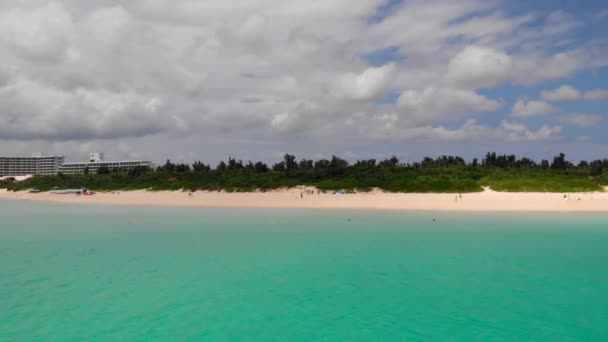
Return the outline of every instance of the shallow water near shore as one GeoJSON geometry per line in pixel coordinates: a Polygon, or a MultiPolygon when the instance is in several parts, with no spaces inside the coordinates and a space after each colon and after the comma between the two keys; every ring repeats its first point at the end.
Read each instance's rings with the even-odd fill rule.
{"type": "Polygon", "coordinates": [[[36,341],[127,340],[285,341],[518,340],[605,340],[608,330],[608,214],[498,214],[236,209],[192,209],[62,205],[45,203],[0,201],[0,340],[36,341]]]}

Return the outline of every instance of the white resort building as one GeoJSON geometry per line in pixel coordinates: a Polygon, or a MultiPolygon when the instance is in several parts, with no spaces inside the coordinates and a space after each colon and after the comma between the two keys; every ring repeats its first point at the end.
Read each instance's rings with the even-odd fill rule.
{"type": "Polygon", "coordinates": [[[54,175],[59,172],[60,166],[64,164],[65,158],[64,156],[47,156],[41,153],[35,153],[30,157],[0,157],[0,176],[14,176],[37,175],[54,175]]]}
{"type": "Polygon", "coordinates": [[[87,169],[89,173],[96,173],[99,168],[104,167],[112,171],[120,170],[123,171],[129,170],[138,167],[154,168],[152,162],[140,160],[112,161],[105,161],[103,153],[89,153],[89,160],[85,162],[71,163],[65,163],[60,167],[59,172],[66,174],[84,174],[87,169]]]}
{"type": "Polygon", "coordinates": [[[40,153],[36,153],[31,157],[0,157],[0,176],[46,175],[55,175],[59,173],[68,174],[85,174],[87,171],[92,174],[96,173],[99,168],[104,167],[111,171],[118,170],[124,171],[139,167],[154,168],[153,162],[141,160],[109,161],[105,161],[103,153],[89,153],[89,159],[85,162],[69,163],[65,163],[65,157],[61,156],[45,156],[40,153]]]}

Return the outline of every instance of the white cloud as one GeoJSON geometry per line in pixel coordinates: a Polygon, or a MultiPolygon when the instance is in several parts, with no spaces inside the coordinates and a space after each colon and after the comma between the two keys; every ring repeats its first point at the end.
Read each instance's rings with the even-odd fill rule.
{"type": "Polygon", "coordinates": [[[73,19],[62,3],[54,2],[49,2],[41,6],[32,8],[18,7],[0,10],[0,44],[4,44],[22,58],[29,59],[35,59],[38,63],[46,61],[59,62],[67,57],[67,52],[74,29],[73,19]]]}
{"type": "Polygon", "coordinates": [[[32,139],[81,139],[104,138],[111,139],[126,135],[141,136],[160,132],[171,123],[161,116],[162,101],[157,98],[147,97],[133,93],[114,93],[102,90],[95,91],[80,89],[70,92],[42,85],[30,80],[21,79],[15,83],[0,90],[0,101],[2,114],[0,118],[0,137],[7,139],[27,138],[32,139]]]}
{"type": "Polygon", "coordinates": [[[307,130],[309,127],[314,126],[313,122],[313,118],[320,109],[315,104],[309,103],[302,103],[287,111],[274,115],[270,123],[270,127],[272,131],[278,134],[288,134],[299,133],[304,130],[307,130]]]}
{"type": "MultiPolygon", "coordinates": [[[[99,49],[103,52],[104,49],[119,49],[121,43],[129,43],[129,40],[134,38],[131,31],[137,29],[135,19],[124,7],[120,6],[112,6],[114,7],[102,8],[94,11],[87,15],[79,25],[84,32],[84,37],[90,42],[94,42],[93,46],[87,46],[87,48],[99,49]]],[[[81,44],[89,44],[86,42],[78,42],[81,44]]]]}
{"type": "Polygon", "coordinates": [[[489,87],[500,83],[506,80],[512,68],[512,62],[509,56],[501,52],[488,48],[476,46],[468,46],[459,53],[450,61],[446,78],[449,82],[474,88],[489,87]]]}
{"type": "Polygon", "coordinates": [[[512,115],[516,117],[525,117],[546,115],[550,114],[558,110],[550,104],[544,101],[528,101],[520,99],[513,105],[512,115]]]}
{"type": "Polygon", "coordinates": [[[0,64],[0,87],[3,87],[7,85],[11,82],[14,77],[14,71],[9,69],[11,68],[7,66],[0,64]]]}
{"type": "Polygon", "coordinates": [[[600,89],[596,89],[594,90],[590,90],[585,92],[584,97],[585,100],[608,100],[608,90],[600,89]]]}
{"type": "Polygon", "coordinates": [[[567,101],[578,100],[582,98],[581,92],[575,88],[569,85],[563,85],[558,88],[554,90],[550,91],[543,91],[541,95],[542,99],[548,101],[567,101]]]}
{"type": "Polygon", "coordinates": [[[375,124],[370,126],[366,131],[366,134],[373,139],[382,141],[387,140],[400,141],[404,140],[421,141],[466,142],[472,142],[496,137],[495,130],[487,126],[478,124],[474,119],[467,120],[462,126],[454,128],[447,128],[442,125],[423,125],[416,127],[404,127],[399,124],[399,118],[395,115],[383,115],[376,118],[377,123],[384,123],[381,125],[375,124]]]}
{"type": "Polygon", "coordinates": [[[511,142],[534,141],[538,141],[553,140],[561,138],[562,128],[559,126],[550,126],[544,125],[535,131],[526,126],[521,124],[511,123],[507,121],[502,121],[501,127],[506,135],[506,140],[511,142]]]}
{"type": "Polygon", "coordinates": [[[514,60],[514,78],[517,83],[526,84],[535,84],[547,80],[551,80],[560,79],[571,76],[581,69],[587,64],[584,57],[585,51],[578,50],[562,52],[551,55],[543,55],[533,54],[520,56],[514,60]]]}
{"type": "Polygon", "coordinates": [[[462,126],[455,129],[450,129],[440,126],[429,129],[429,133],[425,134],[428,139],[447,141],[477,141],[494,137],[494,130],[487,126],[478,124],[475,120],[471,119],[465,122],[462,126]]]}
{"type": "Polygon", "coordinates": [[[528,142],[557,140],[562,138],[563,129],[559,126],[554,126],[544,125],[537,129],[532,129],[527,126],[522,124],[514,123],[503,120],[499,127],[492,127],[485,125],[478,124],[475,120],[471,119],[466,121],[463,125],[455,128],[447,128],[441,125],[435,126],[427,125],[414,128],[400,128],[391,126],[390,129],[386,127],[382,130],[372,131],[373,137],[377,139],[402,140],[405,136],[406,140],[425,141],[466,142],[494,141],[505,142],[528,142]]]}
{"type": "Polygon", "coordinates": [[[583,114],[577,113],[571,113],[566,115],[560,116],[557,118],[558,122],[565,124],[579,126],[588,126],[586,127],[594,126],[598,124],[602,121],[602,117],[598,115],[583,114]]]}
{"type": "Polygon", "coordinates": [[[608,90],[600,89],[589,90],[584,93],[573,87],[569,85],[563,85],[558,88],[550,91],[544,91],[540,94],[542,99],[548,101],[568,101],[579,100],[596,101],[608,99],[608,90]]]}
{"type": "Polygon", "coordinates": [[[550,13],[549,14],[546,19],[545,25],[542,29],[542,33],[545,35],[558,35],[569,32],[574,28],[580,27],[583,24],[578,20],[571,14],[561,10],[557,10],[550,13]]]}
{"type": "Polygon", "coordinates": [[[388,90],[391,82],[394,76],[395,68],[394,64],[388,64],[381,67],[375,68],[369,68],[359,74],[353,73],[348,73],[340,76],[335,86],[334,93],[336,96],[355,100],[370,100],[375,99],[385,94],[388,90]]]}
{"type": "Polygon", "coordinates": [[[472,91],[468,90],[430,87],[422,90],[409,90],[402,93],[397,102],[398,109],[403,113],[403,117],[417,124],[422,123],[432,123],[442,119],[454,120],[459,118],[464,114],[487,112],[492,112],[498,110],[502,105],[500,102],[489,99],[472,91]]]}
{"type": "MultiPolygon", "coordinates": [[[[38,138],[56,146],[78,152],[83,143],[114,149],[115,154],[128,154],[109,140],[127,140],[132,151],[149,146],[155,151],[169,142],[189,156],[195,147],[214,154],[214,146],[232,140],[237,151],[258,141],[286,144],[278,150],[323,141],[325,146],[342,143],[346,136],[360,144],[377,139],[433,139],[452,142],[465,137],[501,137],[502,128],[487,127],[470,120],[475,114],[497,111],[503,104],[500,96],[484,94],[476,90],[511,82],[530,84],[566,78],[581,70],[604,65],[608,55],[603,47],[575,41],[565,45],[556,42],[569,35],[579,23],[569,14],[559,11],[544,19],[530,12],[511,16],[501,3],[478,0],[405,1],[384,18],[370,21],[385,0],[362,0],[290,1],[256,0],[229,2],[222,0],[95,0],[7,0],[0,2],[0,139],[4,150],[38,138]],[[395,62],[380,53],[380,61],[369,62],[367,56],[389,49],[403,58],[395,62]],[[390,92],[401,93],[396,103],[375,103],[390,92]],[[461,128],[452,128],[457,122],[465,122],[461,128]]],[[[540,101],[522,102],[518,111],[524,116],[547,112],[540,101]]],[[[601,100],[607,95],[591,90],[583,98],[601,100]]]]}

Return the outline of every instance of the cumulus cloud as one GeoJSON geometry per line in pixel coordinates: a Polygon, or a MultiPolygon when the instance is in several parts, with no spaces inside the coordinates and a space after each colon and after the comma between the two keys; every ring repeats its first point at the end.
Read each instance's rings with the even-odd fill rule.
{"type": "Polygon", "coordinates": [[[569,85],[563,85],[558,88],[554,90],[550,91],[543,91],[541,95],[541,99],[548,101],[565,101],[578,100],[582,98],[581,92],[575,88],[569,85]]]}
{"type": "Polygon", "coordinates": [[[522,142],[527,142],[548,141],[561,139],[563,130],[561,126],[554,126],[544,125],[537,129],[533,129],[523,124],[509,122],[503,119],[499,127],[492,127],[477,123],[474,119],[470,119],[460,126],[453,128],[448,128],[444,126],[433,126],[429,125],[416,128],[406,128],[375,131],[374,133],[378,135],[378,138],[399,140],[405,135],[409,140],[426,141],[468,142],[491,141],[522,142]]]}
{"type": "Polygon", "coordinates": [[[547,115],[558,110],[550,104],[544,101],[528,101],[520,99],[513,105],[512,115],[516,117],[523,117],[538,116],[547,115]]]}
{"type": "Polygon", "coordinates": [[[0,64],[0,87],[4,87],[4,86],[8,85],[14,76],[13,72],[8,66],[0,64]]]}
{"type": "Polygon", "coordinates": [[[514,80],[519,83],[528,85],[543,82],[541,81],[560,79],[571,76],[581,69],[587,64],[585,51],[581,50],[568,50],[570,51],[561,52],[550,55],[526,54],[515,60],[514,65],[514,80]]]}
{"type": "Polygon", "coordinates": [[[422,142],[431,141],[464,142],[476,142],[483,139],[496,138],[496,130],[486,125],[479,124],[473,119],[466,120],[462,125],[455,128],[449,128],[443,125],[421,125],[414,127],[405,126],[400,124],[400,120],[397,115],[385,114],[375,118],[376,123],[371,123],[365,133],[373,139],[382,141],[386,140],[399,141],[403,140],[422,141],[422,142]]]}
{"type": "Polygon", "coordinates": [[[163,103],[160,99],[147,97],[132,93],[112,93],[104,90],[94,91],[81,89],[71,92],[45,86],[29,80],[22,79],[7,87],[0,89],[0,125],[0,139],[16,139],[20,138],[37,139],[87,139],[104,138],[109,139],[121,137],[125,135],[142,136],[162,131],[169,122],[159,114],[163,103]]]}
{"type": "Polygon", "coordinates": [[[505,81],[511,70],[512,66],[512,62],[510,57],[504,53],[488,48],[476,46],[468,46],[459,53],[450,61],[446,78],[449,82],[474,88],[489,87],[505,81]]]}
{"type": "Polygon", "coordinates": [[[431,123],[441,119],[458,119],[464,114],[498,111],[502,105],[500,102],[489,99],[470,90],[431,87],[421,90],[409,90],[402,93],[397,102],[398,107],[406,118],[416,123],[431,123]]]}
{"type": "Polygon", "coordinates": [[[502,121],[501,127],[506,135],[506,141],[516,142],[554,140],[561,138],[562,128],[559,126],[552,126],[544,125],[535,131],[522,124],[513,123],[506,121],[502,121]]]}
{"type": "Polygon", "coordinates": [[[584,98],[586,100],[608,100],[608,90],[600,89],[596,89],[594,90],[590,90],[586,92],[585,91],[584,98]]]}
{"type": "Polygon", "coordinates": [[[372,100],[384,95],[389,88],[391,80],[394,76],[395,68],[394,64],[390,64],[376,68],[369,68],[359,74],[353,73],[347,73],[339,77],[335,87],[334,92],[338,97],[355,100],[372,100]]]}
{"type": "Polygon", "coordinates": [[[576,113],[570,113],[570,114],[557,117],[558,122],[565,124],[579,126],[583,126],[587,127],[594,126],[601,122],[603,119],[600,115],[595,115],[576,113]]]}
{"type": "MultiPolygon", "coordinates": [[[[232,3],[221,0],[143,0],[87,1],[65,0],[0,1],[0,139],[16,146],[37,138],[74,151],[91,142],[105,146],[104,140],[127,139],[131,148],[161,145],[158,141],[179,140],[185,150],[229,139],[248,142],[241,147],[256,141],[279,141],[288,145],[306,141],[338,143],[338,136],[350,135],[360,143],[381,140],[431,139],[451,142],[466,137],[507,139],[504,128],[484,126],[473,120],[478,114],[498,111],[504,103],[498,96],[479,91],[506,83],[531,84],[568,77],[584,69],[602,66],[608,55],[602,48],[592,49],[577,43],[560,45],[555,42],[580,24],[567,13],[510,15],[499,3],[476,0],[403,1],[383,16],[376,15],[386,0],[269,1],[260,0],[232,3]],[[365,57],[379,53],[381,61],[370,61],[365,57]],[[387,56],[381,51],[393,51],[398,58],[387,56]]],[[[554,108],[542,101],[519,101],[512,114],[521,117],[554,112],[554,108]]],[[[583,99],[600,100],[608,98],[602,90],[584,92],[583,99]]],[[[115,148],[117,153],[127,154],[124,148],[115,148]]]]}
{"type": "Polygon", "coordinates": [[[598,101],[608,99],[608,90],[600,89],[589,90],[583,93],[577,89],[569,85],[563,85],[558,88],[553,90],[548,91],[544,91],[540,94],[542,99],[548,101],[570,101],[577,100],[598,101]]]}
{"type": "Polygon", "coordinates": [[[33,59],[39,62],[60,62],[67,57],[70,40],[74,32],[74,25],[72,17],[63,4],[56,2],[50,2],[33,8],[21,7],[14,7],[0,11],[0,42],[13,51],[21,58],[28,59],[33,59]]]}
{"type": "Polygon", "coordinates": [[[315,126],[315,117],[319,116],[320,108],[313,103],[301,103],[287,111],[279,113],[273,116],[272,120],[270,122],[270,127],[273,132],[280,134],[292,134],[301,132],[315,126]]]}
{"type": "Polygon", "coordinates": [[[124,7],[118,5],[116,6],[101,8],[91,12],[79,23],[79,28],[83,30],[83,37],[78,38],[86,38],[89,42],[77,42],[80,44],[86,44],[87,48],[96,49],[102,52],[108,49],[120,49],[120,44],[129,44],[132,39],[138,39],[132,36],[133,30],[137,30],[135,19],[124,7]]]}

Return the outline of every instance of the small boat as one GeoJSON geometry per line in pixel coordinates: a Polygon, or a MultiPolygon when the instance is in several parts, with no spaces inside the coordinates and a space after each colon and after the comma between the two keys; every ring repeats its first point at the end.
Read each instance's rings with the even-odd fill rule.
{"type": "Polygon", "coordinates": [[[60,190],[56,188],[52,188],[54,189],[49,192],[52,194],[62,195],[66,195],[70,194],[79,195],[83,194],[84,190],[82,189],[70,189],[60,190]]]}
{"type": "Polygon", "coordinates": [[[32,193],[40,193],[41,191],[39,189],[35,188],[32,189],[27,192],[32,193]]]}

